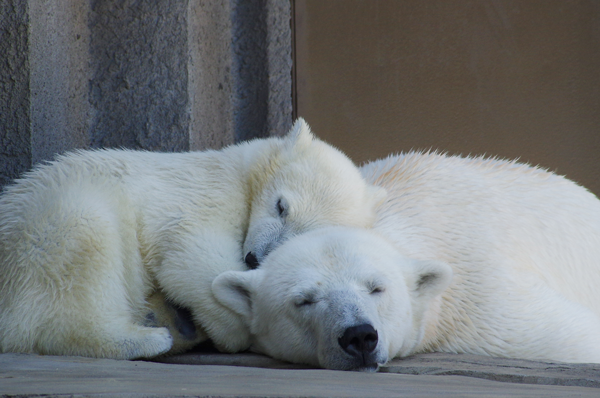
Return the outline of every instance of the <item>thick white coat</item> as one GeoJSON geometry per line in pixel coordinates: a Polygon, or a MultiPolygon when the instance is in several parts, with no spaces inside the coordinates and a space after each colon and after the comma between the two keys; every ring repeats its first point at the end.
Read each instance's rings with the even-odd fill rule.
{"type": "Polygon", "coordinates": [[[219,300],[243,316],[252,331],[253,349],[286,360],[337,369],[370,368],[389,359],[424,352],[472,353],[491,356],[572,362],[600,362],[600,201],[588,191],[563,177],[519,163],[492,159],[451,157],[432,153],[407,153],[369,163],[361,169],[367,181],[388,190],[388,199],[377,209],[377,220],[372,231],[346,228],[331,228],[310,232],[287,242],[268,256],[259,269],[245,273],[228,272],[214,280],[213,290],[219,300]],[[378,348],[358,362],[341,348],[337,341],[350,326],[371,323],[378,332],[378,348]],[[299,299],[308,296],[310,305],[299,299]]]}
{"type": "Polygon", "coordinates": [[[435,351],[533,359],[550,359],[569,362],[600,362],[600,208],[600,201],[586,189],[563,177],[544,170],[515,162],[494,159],[451,157],[433,153],[408,153],[373,162],[362,167],[366,180],[389,190],[389,200],[379,208],[375,230],[391,241],[404,256],[421,260],[433,259],[450,264],[454,272],[453,282],[447,290],[430,305],[422,320],[423,336],[413,350],[398,355],[435,351]]]}
{"type": "Polygon", "coordinates": [[[0,352],[26,352],[118,358],[150,357],[169,351],[173,340],[165,328],[147,327],[149,309],[146,298],[159,288],[171,302],[191,310],[201,340],[210,337],[222,351],[244,350],[249,344],[248,331],[239,317],[214,299],[210,289],[213,278],[226,270],[245,270],[244,258],[247,252],[256,252],[260,258],[290,236],[327,224],[371,225],[374,217],[373,206],[382,196],[382,190],[368,186],[350,160],[339,151],[313,137],[304,120],[298,120],[287,137],[255,140],[216,151],[181,153],[158,153],[124,150],[80,151],[61,156],[54,162],[40,166],[6,189],[0,198],[0,352]]]}

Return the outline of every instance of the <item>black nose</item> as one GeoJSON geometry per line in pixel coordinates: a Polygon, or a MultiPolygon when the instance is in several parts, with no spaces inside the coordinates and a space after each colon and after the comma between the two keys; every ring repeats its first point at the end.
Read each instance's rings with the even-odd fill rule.
{"type": "Polygon", "coordinates": [[[249,269],[255,269],[259,267],[259,263],[255,255],[251,252],[249,252],[246,256],[245,258],[245,262],[249,269]]]}
{"type": "Polygon", "coordinates": [[[371,324],[363,324],[355,326],[346,329],[342,337],[338,339],[340,346],[349,354],[355,357],[364,358],[365,354],[369,354],[375,350],[378,342],[378,334],[371,324]]]}

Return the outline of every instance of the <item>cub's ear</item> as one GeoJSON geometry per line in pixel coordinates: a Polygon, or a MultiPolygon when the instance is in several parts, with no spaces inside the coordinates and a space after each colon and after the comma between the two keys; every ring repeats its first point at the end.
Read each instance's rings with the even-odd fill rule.
{"type": "Polygon", "coordinates": [[[298,118],[286,136],[286,139],[290,147],[304,148],[308,147],[311,143],[313,141],[314,137],[309,126],[303,118],[298,118]]]}
{"type": "Polygon", "coordinates": [[[262,271],[258,269],[250,271],[228,271],[216,277],[212,284],[212,291],[218,301],[223,305],[244,318],[248,326],[252,317],[252,298],[254,294],[258,274],[262,271]]]}
{"type": "Polygon", "coordinates": [[[443,262],[431,260],[413,260],[413,290],[415,294],[422,298],[430,299],[440,294],[450,285],[453,275],[452,268],[447,264],[443,262]]]}

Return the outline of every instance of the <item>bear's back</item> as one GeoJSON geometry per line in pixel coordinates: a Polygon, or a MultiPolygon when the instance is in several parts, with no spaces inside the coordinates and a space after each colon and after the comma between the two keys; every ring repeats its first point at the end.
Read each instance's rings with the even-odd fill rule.
{"type": "Polygon", "coordinates": [[[494,159],[453,157],[432,153],[411,152],[376,161],[363,166],[362,171],[367,180],[388,189],[390,199],[379,208],[376,228],[388,234],[406,256],[437,259],[451,264],[457,273],[478,271],[489,275],[499,270],[484,267],[502,268],[502,272],[539,277],[550,287],[570,299],[583,304],[600,315],[600,239],[600,201],[586,189],[565,178],[538,168],[514,162],[494,159]]]}

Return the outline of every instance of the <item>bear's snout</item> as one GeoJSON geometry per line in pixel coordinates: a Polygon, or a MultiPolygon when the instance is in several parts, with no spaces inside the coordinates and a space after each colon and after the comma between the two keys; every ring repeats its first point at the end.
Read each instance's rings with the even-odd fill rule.
{"type": "Polygon", "coordinates": [[[339,344],[344,351],[360,361],[362,366],[368,366],[372,365],[373,359],[371,355],[377,346],[378,342],[378,333],[371,324],[361,324],[347,328],[341,338],[338,339],[339,344]]]}

